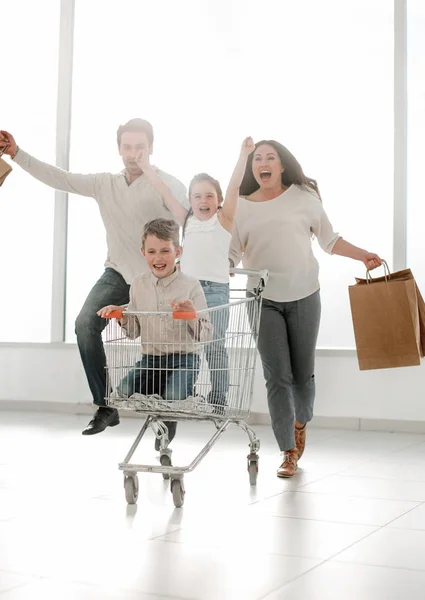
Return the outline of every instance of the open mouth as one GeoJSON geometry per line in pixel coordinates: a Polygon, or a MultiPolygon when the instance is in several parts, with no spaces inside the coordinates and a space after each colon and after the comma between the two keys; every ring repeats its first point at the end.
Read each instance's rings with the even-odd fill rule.
{"type": "Polygon", "coordinates": [[[199,211],[201,214],[206,214],[210,213],[210,207],[201,207],[200,206],[199,211]]]}
{"type": "Polygon", "coordinates": [[[263,182],[267,182],[270,180],[271,176],[271,171],[266,170],[262,170],[261,172],[260,170],[260,178],[263,182]]]}
{"type": "Polygon", "coordinates": [[[154,264],[153,266],[155,270],[162,271],[164,271],[166,269],[166,265],[164,264],[158,265],[154,264]]]}

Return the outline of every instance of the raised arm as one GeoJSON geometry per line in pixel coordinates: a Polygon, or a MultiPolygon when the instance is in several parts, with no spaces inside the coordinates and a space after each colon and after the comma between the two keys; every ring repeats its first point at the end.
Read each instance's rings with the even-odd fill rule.
{"type": "Polygon", "coordinates": [[[5,154],[7,154],[22,168],[36,179],[49,186],[55,189],[84,196],[94,197],[95,193],[95,176],[90,174],[76,174],[68,172],[47,163],[45,163],[33,157],[18,147],[15,140],[11,134],[5,131],[0,131],[0,149],[5,149],[5,154]]]}
{"type": "Polygon", "coordinates": [[[136,159],[138,165],[146,176],[151,185],[156,189],[163,199],[169,209],[178,223],[183,227],[185,220],[188,211],[179,200],[177,200],[172,190],[165,182],[157,171],[152,166],[149,161],[149,154],[143,150],[136,159]]]}
{"type": "Polygon", "coordinates": [[[246,137],[242,144],[239,157],[228,185],[222,210],[219,213],[219,218],[222,226],[231,233],[233,228],[233,223],[237,208],[239,195],[239,190],[245,171],[248,158],[253,151],[255,147],[252,137],[246,137]]]}

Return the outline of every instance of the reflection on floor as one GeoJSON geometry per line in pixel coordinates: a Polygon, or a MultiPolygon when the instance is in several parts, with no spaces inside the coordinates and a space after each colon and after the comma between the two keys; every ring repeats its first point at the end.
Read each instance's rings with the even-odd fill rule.
{"type": "MultiPolygon", "coordinates": [[[[4,411],[0,413],[0,600],[83,600],[106,599],[129,600],[314,600],[425,599],[425,435],[309,429],[307,447],[296,478],[282,481],[275,476],[279,455],[269,427],[255,427],[262,442],[258,488],[250,488],[246,469],[247,439],[243,431],[231,428],[197,469],[185,478],[186,496],[184,508],[175,510],[168,484],[157,474],[140,475],[139,504],[129,508],[125,501],[122,477],[116,464],[123,459],[142,421],[125,418],[119,426],[93,437],[80,436],[88,417],[4,411]]],[[[212,426],[205,423],[181,423],[174,444],[174,463],[189,461],[212,433],[212,426]]],[[[152,435],[140,444],[139,462],[155,461],[152,435]]]]}

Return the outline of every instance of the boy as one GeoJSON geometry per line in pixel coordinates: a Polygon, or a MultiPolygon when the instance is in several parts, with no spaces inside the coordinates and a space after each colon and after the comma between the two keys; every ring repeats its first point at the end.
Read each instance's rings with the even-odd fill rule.
{"type": "MultiPolygon", "coordinates": [[[[148,264],[150,271],[135,278],[130,286],[130,302],[127,309],[129,313],[135,312],[163,313],[157,314],[123,315],[120,324],[130,339],[141,337],[143,357],[122,381],[119,387],[120,391],[127,396],[137,393],[147,395],[158,394],[168,401],[183,400],[192,393],[199,369],[198,343],[209,341],[212,327],[206,314],[191,320],[173,319],[171,315],[165,315],[166,311],[191,312],[205,310],[207,306],[203,290],[198,280],[185,275],[176,269],[176,259],[180,257],[182,249],[179,243],[179,226],[172,220],[160,218],[148,222],[144,228],[141,250],[148,264]]],[[[123,310],[120,306],[108,305],[97,312],[100,317],[105,318],[114,310],[123,310]]],[[[175,437],[176,423],[166,423],[169,430],[169,442],[175,437]]]]}

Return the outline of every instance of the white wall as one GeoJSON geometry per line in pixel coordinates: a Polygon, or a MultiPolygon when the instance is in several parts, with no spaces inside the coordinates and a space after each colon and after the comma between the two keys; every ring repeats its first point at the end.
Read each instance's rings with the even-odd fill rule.
{"type": "MultiPolygon", "coordinates": [[[[362,419],[425,421],[425,375],[424,366],[390,370],[359,372],[355,351],[336,351],[318,350],[316,372],[317,390],[316,415],[323,417],[354,417],[362,419]]],[[[75,344],[0,344],[0,402],[20,401],[33,402],[52,402],[72,404],[90,404],[91,398],[75,344]]],[[[259,363],[254,386],[253,412],[267,414],[267,408],[263,378],[259,363]]]]}

